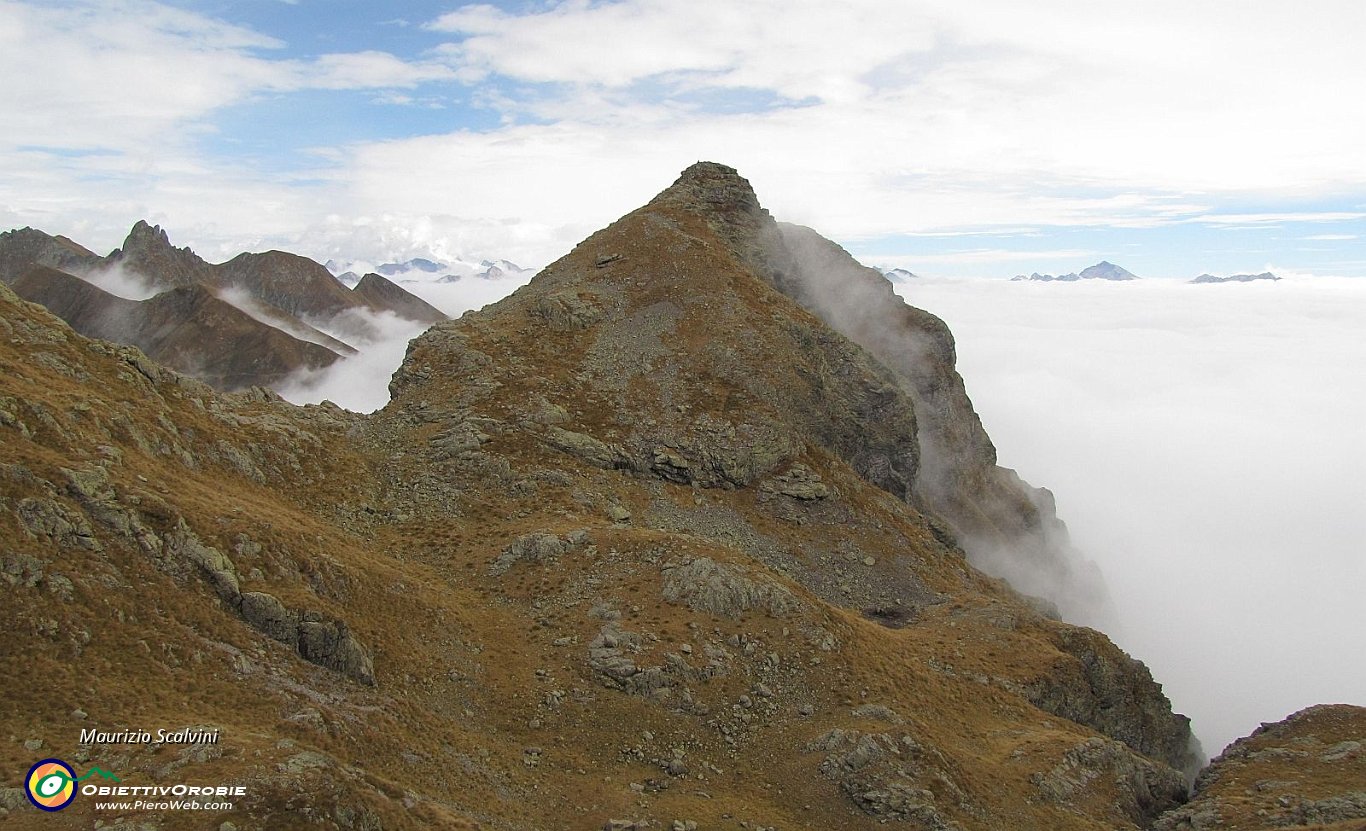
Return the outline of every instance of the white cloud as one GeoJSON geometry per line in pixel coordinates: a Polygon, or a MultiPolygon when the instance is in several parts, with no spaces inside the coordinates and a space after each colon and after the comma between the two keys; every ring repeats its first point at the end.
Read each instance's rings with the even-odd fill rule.
{"type": "Polygon", "coordinates": [[[454,79],[455,73],[447,67],[430,63],[410,63],[384,52],[367,51],[355,53],[339,53],[322,55],[310,64],[297,64],[300,77],[296,82],[302,86],[330,89],[398,88],[411,87],[424,82],[454,79]]]}
{"type": "Polygon", "coordinates": [[[626,0],[612,4],[564,3],[541,12],[512,15],[487,6],[468,7],[440,18],[433,26],[463,36],[445,52],[468,77],[565,84],[577,91],[556,99],[593,114],[604,90],[623,90],[640,83],[634,104],[700,88],[766,90],[793,100],[816,99],[819,109],[871,109],[883,117],[845,120],[841,138],[825,136],[829,150],[871,162],[867,172],[885,175],[906,169],[1008,171],[1018,175],[1043,170],[1060,180],[1176,190],[1284,188],[1304,190],[1366,180],[1366,164],[1355,151],[1366,134],[1366,108],[1348,94],[1349,67],[1366,70],[1366,61],[1350,34],[1366,24],[1366,12],[1355,2],[1330,2],[1292,10],[1217,3],[1098,4],[1081,9],[1071,2],[893,3],[865,0],[832,5],[811,0],[751,3],[626,0]],[[909,139],[892,167],[859,154],[859,133],[879,130],[893,112],[909,139]]]}
{"type": "Polygon", "coordinates": [[[812,0],[766,0],[737,4],[723,0],[636,0],[610,4],[564,3],[541,12],[513,17],[491,6],[470,6],[440,17],[430,28],[464,36],[445,51],[472,77],[503,75],[520,80],[625,87],[642,80],[662,77],[681,88],[711,87],[768,89],[796,99],[815,94],[828,102],[859,95],[865,85],[855,76],[867,67],[867,57],[912,50],[923,51],[934,46],[933,25],[922,16],[884,3],[855,2],[833,5],[812,0]]]}
{"type": "MultiPolygon", "coordinates": [[[[1366,213],[1356,212],[1321,212],[1304,211],[1296,212],[1225,214],[1204,214],[1192,217],[1187,221],[1219,226],[1253,226],[1265,224],[1330,222],[1352,221],[1366,218],[1366,213]]],[[[1351,239],[1355,236],[1322,236],[1314,238],[1323,239],[1351,239]]]]}
{"type": "Polygon", "coordinates": [[[427,327],[389,313],[367,313],[353,310],[345,318],[324,323],[310,322],[316,328],[357,348],[358,354],[340,359],[322,370],[300,370],[276,388],[283,397],[296,404],[317,403],[327,399],[349,410],[368,413],[383,407],[389,400],[387,385],[392,374],[402,362],[408,342],[427,327]],[[369,337],[357,337],[357,331],[369,332],[369,337]]]}
{"type": "Polygon", "coordinates": [[[157,294],[160,289],[152,284],[144,276],[134,273],[130,273],[117,263],[108,266],[95,269],[80,275],[89,282],[107,292],[126,299],[135,300],[145,300],[157,294]]]}
{"type": "MultiPolygon", "coordinates": [[[[566,3],[518,16],[487,6],[467,7],[439,19],[431,27],[461,36],[441,53],[470,82],[515,81],[487,89],[486,102],[504,110],[513,123],[488,132],[462,131],[356,147],[346,166],[351,200],[378,205],[397,191],[419,215],[448,213],[453,190],[477,199],[485,214],[544,233],[540,246],[508,255],[541,261],[643,201],[685,165],[702,157],[735,165],[752,180],[770,210],[845,240],[999,226],[1148,228],[1197,219],[1223,225],[1235,220],[1213,213],[1219,200],[1273,192],[1301,197],[1320,189],[1366,188],[1366,107],[1339,87],[1343,66],[1366,64],[1340,28],[1363,14],[1355,4],[1327,4],[1303,11],[1296,29],[1278,12],[1211,4],[1078,9],[1071,3],[991,4],[966,10],[954,3],[785,3],[777,5],[630,0],[614,3],[566,3]],[[765,93],[802,104],[721,115],[700,92],[765,93]],[[1296,58],[1290,62],[1246,61],[1247,54],[1296,58]],[[534,187],[535,201],[517,192],[534,187]]],[[[1297,218],[1327,221],[1324,212],[1297,218]]]]}
{"type": "MultiPolygon", "coordinates": [[[[1290,10],[1227,3],[1077,4],[1055,0],[1036,3],[860,0],[849,3],[646,0],[560,3],[526,15],[468,6],[428,24],[429,33],[451,41],[418,57],[367,51],[300,61],[272,37],[143,0],[46,6],[0,3],[0,72],[27,80],[0,90],[10,148],[0,141],[0,214],[31,225],[57,217],[56,231],[125,226],[143,213],[162,216],[192,244],[239,250],[262,238],[307,253],[365,241],[380,222],[389,238],[420,224],[451,247],[544,264],[668,184],[675,172],[703,157],[738,166],[774,213],[850,242],[900,234],[953,233],[1003,227],[1148,228],[1196,220],[1230,228],[1244,205],[1268,208],[1248,221],[1265,229],[1279,204],[1309,205],[1316,194],[1366,191],[1366,102],[1344,80],[1366,74],[1366,54],[1355,43],[1366,5],[1328,1],[1290,10]],[[217,108],[319,87],[377,90],[372,100],[392,102],[394,119],[467,98],[493,110],[501,125],[318,148],[314,169],[256,171],[198,148],[217,108]],[[109,147],[115,156],[54,159],[14,151],[19,147],[109,147]],[[361,222],[350,244],[327,216],[340,205],[361,222]],[[450,84],[412,94],[415,84],[450,84]]],[[[345,255],[386,260],[389,251],[351,249],[345,255]]]]}
{"type": "Polygon", "coordinates": [[[1359,370],[1366,361],[1366,281],[1296,275],[1269,263],[1268,269],[1292,278],[1276,283],[1203,286],[1164,281],[1056,286],[1002,281],[928,279],[899,287],[909,300],[942,316],[954,332],[966,386],[1005,464],[1056,493],[1059,511],[1082,550],[1102,567],[1118,608],[1117,642],[1145,662],[1212,753],[1265,722],[1320,701],[1366,703],[1366,666],[1360,659],[1360,634],[1366,627],[1360,588],[1366,581],[1360,542],[1366,538],[1366,516],[1359,510],[1360,476],[1366,465],[1366,378],[1359,370]]]}
{"type": "Polygon", "coordinates": [[[245,101],[255,94],[310,89],[360,89],[402,87],[454,77],[450,69],[437,64],[408,62],[379,51],[324,55],[310,61],[279,57],[286,44],[270,36],[208,17],[146,0],[109,0],[45,6],[14,2],[0,3],[0,76],[17,81],[0,85],[0,111],[7,117],[4,145],[73,148],[103,147],[136,154],[141,150],[183,145],[188,136],[202,134],[207,127],[200,120],[216,110],[245,101]]]}

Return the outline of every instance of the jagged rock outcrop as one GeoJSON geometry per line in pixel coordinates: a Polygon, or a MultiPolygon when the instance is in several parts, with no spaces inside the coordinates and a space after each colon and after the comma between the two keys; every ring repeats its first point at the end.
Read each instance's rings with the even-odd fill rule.
{"type": "Polygon", "coordinates": [[[1080,627],[1056,627],[1051,640],[1068,659],[1055,666],[1049,675],[1025,686],[1025,694],[1032,703],[1044,710],[1087,725],[1183,772],[1193,772],[1200,762],[1199,749],[1193,746],[1189,718],[1172,712],[1170,703],[1145,665],[1119,650],[1101,633],[1080,627]]]}
{"type": "Polygon", "coordinates": [[[703,557],[698,557],[666,565],[663,570],[662,592],[664,599],[672,603],[681,603],[693,609],[736,619],[751,610],[762,610],[775,617],[783,617],[796,609],[798,601],[785,587],[766,578],[752,578],[735,567],[703,557]]]}
{"type": "MultiPolygon", "coordinates": [[[[1072,549],[1065,528],[1055,515],[1052,494],[1024,483],[1014,471],[996,466],[996,451],[971,404],[957,370],[953,336],[938,317],[903,302],[880,272],[860,265],[839,246],[806,227],[773,222],[744,180],[728,167],[703,163],[694,166],[652,203],[697,211],[751,269],[854,343],[892,373],[889,385],[909,399],[914,426],[904,423],[892,427],[903,436],[914,436],[914,445],[878,452],[886,443],[859,450],[846,444],[842,453],[869,480],[903,498],[911,495],[951,526],[975,563],[1007,578],[1022,591],[1056,601],[1064,597],[1093,596],[1103,591],[1072,549]]],[[[868,422],[886,421],[890,411],[872,403],[840,415],[868,422]]]]}
{"type": "MultiPolygon", "coordinates": [[[[582,415],[570,423],[542,426],[528,413],[526,428],[545,445],[602,470],[626,471],[689,487],[793,490],[796,476],[809,480],[797,502],[824,503],[805,455],[820,450],[845,462],[860,477],[928,516],[926,533],[942,517],[967,544],[1011,549],[1022,571],[1065,570],[1066,533],[1053,513],[1051,498],[995,465],[995,454],[954,368],[953,340],[941,320],[901,302],[884,279],[808,229],[774,224],[743,178],[725,166],[700,162],[647,205],[593,236],[482,318],[437,326],[415,341],[391,386],[394,413],[420,400],[458,400],[467,407],[515,393],[519,365],[565,366],[536,390],[572,402],[582,415]],[[466,384],[474,354],[482,371],[501,378],[498,390],[466,384]],[[501,321],[517,321],[517,335],[494,337],[489,333],[501,321]],[[744,331],[744,339],[723,344],[709,334],[744,331]],[[823,323],[770,289],[770,285],[826,319],[823,323]]],[[[1047,671],[1015,680],[1036,705],[1095,728],[1179,770],[1192,766],[1189,723],[1176,714],[1145,668],[1104,639],[1053,626],[1048,639],[1056,657],[1047,671]]],[[[935,593],[905,582],[896,597],[866,596],[861,606],[891,620],[913,618],[935,593]]],[[[837,603],[856,597],[856,583],[830,584],[813,569],[806,585],[837,603]]],[[[810,568],[783,558],[784,569],[810,568]]]]}

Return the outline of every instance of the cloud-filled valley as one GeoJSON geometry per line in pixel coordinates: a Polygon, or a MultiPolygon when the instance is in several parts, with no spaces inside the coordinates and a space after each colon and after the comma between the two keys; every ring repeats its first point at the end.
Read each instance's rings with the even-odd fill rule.
{"type": "MultiPolygon", "coordinates": [[[[409,341],[426,329],[426,325],[386,313],[374,313],[351,312],[363,318],[346,327],[344,320],[317,324],[318,328],[356,347],[360,354],[342,358],[325,369],[299,372],[279,390],[286,399],[298,404],[317,403],[327,400],[356,412],[372,412],[389,402],[389,378],[402,362],[409,341]],[[365,333],[361,338],[347,333],[362,329],[365,333]]],[[[500,299],[531,278],[530,271],[522,279],[484,280],[469,278],[450,283],[412,281],[403,283],[403,287],[453,318],[500,299]]]]}

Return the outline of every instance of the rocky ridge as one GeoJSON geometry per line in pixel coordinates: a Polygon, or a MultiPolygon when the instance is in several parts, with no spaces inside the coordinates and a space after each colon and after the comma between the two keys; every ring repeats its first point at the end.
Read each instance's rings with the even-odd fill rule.
{"type": "MultiPolygon", "coordinates": [[[[227,396],[149,361],[139,350],[87,339],[0,286],[0,594],[0,623],[25,635],[0,655],[0,672],[27,680],[0,693],[11,741],[0,743],[0,766],[21,772],[42,754],[113,770],[129,783],[244,782],[250,795],[207,821],[262,828],[302,822],[340,828],[789,828],[1140,829],[1184,800],[1184,728],[1144,668],[1098,633],[1064,624],[969,564],[948,521],[928,506],[922,478],[928,401],[954,402],[952,366],[925,371],[951,387],[937,400],[775,286],[806,286],[800,272],[778,269],[781,238],[742,178],[720,165],[697,165],[651,203],[591,237],[503,302],[430,329],[411,344],[387,408],[367,418],[326,406],[295,407],[260,389],[227,396]],[[79,745],[79,727],[210,725],[223,733],[215,746],[79,745]]],[[[154,811],[123,818],[164,828],[203,827],[206,817],[154,811]]],[[[0,794],[10,824],[36,821],[36,812],[9,791],[0,794]]],[[[92,825],[93,806],[79,797],[62,818],[92,825]]]]}
{"type": "Polygon", "coordinates": [[[83,335],[136,346],[156,361],[195,377],[218,389],[228,390],[281,383],[300,369],[319,370],[333,363],[351,347],[339,343],[335,349],[292,336],[279,328],[264,324],[195,283],[171,289],[139,302],[113,295],[78,277],[43,266],[34,266],[14,282],[13,290],[29,301],[41,303],[83,335]]]}
{"type": "Polygon", "coordinates": [[[137,346],[152,357],[224,391],[278,385],[302,372],[316,371],[359,351],[346,341],[323,332],[313,325],[324,326],[361,345],[378,335],[370,315],[384,312],[428,325],[447,318],[440,311],[379,275],[370,275],[351,291],[316,262],[286,252],[244,253],[221,265],[207,263],[189,248],[174,248],[164,230],[140,220],[131,230],[122,247],[101,258],[65,239],[27,228],[0,234],[0,279],[26,299],[45,304],[81,333],[137,346]],[[140,301],[116,296],[94,285],[110,272],[143,284],[152,296],[140,301]]]}

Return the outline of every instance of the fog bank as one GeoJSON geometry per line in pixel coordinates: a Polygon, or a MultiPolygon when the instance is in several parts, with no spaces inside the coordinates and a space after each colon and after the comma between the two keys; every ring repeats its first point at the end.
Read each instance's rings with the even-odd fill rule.
{"type": "Polygon", "coordinates": [[[1366,703],[1366,664],[1361,655],[1366,623],[1366,517],[1361,480],[1366,454],[1366,280],[1303,278],[1261,284],[1191,285],[1167,281],[1059,285],[997,280],[920,280],[897,287],[908,301],[944,317],[957,338],[960,373],[1004,464],[1051,491],[1077,545],[1103,569],[1119,618],[1111,637],[1148,665],[1212,754],[1259,725],[1316,702],[1366,703]]]}

